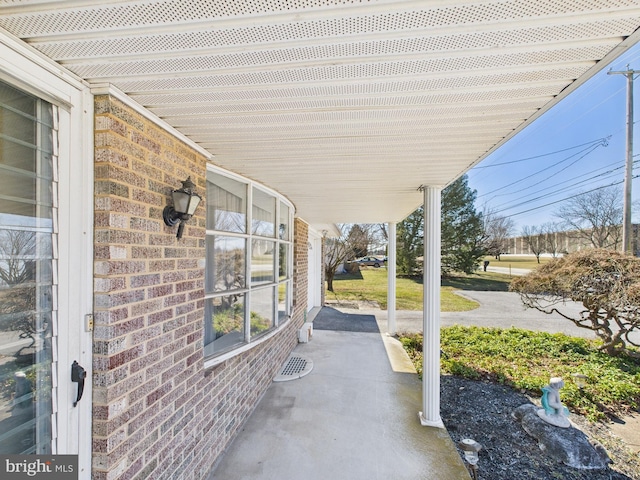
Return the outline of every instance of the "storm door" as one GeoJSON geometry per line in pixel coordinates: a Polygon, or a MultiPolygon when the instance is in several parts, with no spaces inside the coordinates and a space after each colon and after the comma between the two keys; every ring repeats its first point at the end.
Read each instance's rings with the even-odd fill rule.
{"type": "Polygon", "coordinates": [[[56,196],[57,142],[57,108],[53,105],[0,81],[0,454],[44,454],[55,453],[53,446],[55,429],[56,339],[57,330],[56,301],[56,261],[57,219],[56,196]]]}

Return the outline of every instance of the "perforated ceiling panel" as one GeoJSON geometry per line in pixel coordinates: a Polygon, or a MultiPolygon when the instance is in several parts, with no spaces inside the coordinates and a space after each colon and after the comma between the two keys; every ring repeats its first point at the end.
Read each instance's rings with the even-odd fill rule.
{"type": "Polygon", "coordinates": [[[96,84],[111,83],[213,154],[212,162],[258,180],[288,196],[296,204],[297,214],[312,223],[399,221],[421,203],[420,184],[446,185],[602,68],[639,38],[640,8],[639,0],[481,0],[473,1],[435,0],[214,0],[126,1],[104,2],[81,0],[0,1],[0,26],[87,81],[96,84]]]}

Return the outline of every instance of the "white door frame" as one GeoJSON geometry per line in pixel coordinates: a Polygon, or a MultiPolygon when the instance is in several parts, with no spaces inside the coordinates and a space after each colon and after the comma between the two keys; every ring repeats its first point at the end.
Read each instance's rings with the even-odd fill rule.
{"type": "Polygon", "coordinates": [[[54,412],[52,424],[54,454],[79,454],[79,478],[89,478],[91,469],[92,334],[86,320],[92,311],[93,294],[93,98],[87,85],[50,60],[44,58],[21,41],[0,32],[0,79],[59,107],[59,143],[57,177],[58,187],[54,203],[58,208],[57,224],[58,240],[54,246],[54,255],[57,259],[57,293],[54,297],[54,308],[57,312],[57,329],[54,350],[54,390],[58,393],[54,398],[54,412]],[[87,370],[83,399],[73,408],[77,385],[71,381],[71,364],[75,360],[87,370]]]}

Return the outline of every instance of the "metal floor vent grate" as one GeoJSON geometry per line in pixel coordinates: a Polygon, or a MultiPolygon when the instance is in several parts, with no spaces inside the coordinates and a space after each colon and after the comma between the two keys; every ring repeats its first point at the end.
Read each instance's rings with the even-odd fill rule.
{"type": "Polygon", "coordinates": [[[313,362],[305,357],[298,355],[291,355],[285,363],[279,373],[274,379],[275,382],[292,380],[301,378],[311,372],[313,368],[313,362]]]}

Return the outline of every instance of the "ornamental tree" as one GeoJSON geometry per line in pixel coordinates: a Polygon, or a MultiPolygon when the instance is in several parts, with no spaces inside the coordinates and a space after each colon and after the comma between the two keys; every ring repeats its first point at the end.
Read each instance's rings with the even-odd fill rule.
{"type": "Polygon", "coordinates": [[[524,305],[548,314],[555,312],[579,327],[592,330],[603,342],[601,350],[612,356],[624,353],[636,358],[640,358],[640,353],[634,350],[629,350],[629,346],[639,347],[638,337],[632,339],[632,334],[640,334],[640,259],[633,256],[610,250],[598,249],[581,251],[557,258],[526,275],[512,281],[509,289],[519,293],[524,305]],[[577,316],[568,314],[563,308],[567,301],[579,302],[584,308],[577,316]]]}
{"type": "Polygon", "coordinates": [[[476,191],[469,187],[467,175],[463,175],[448,186],[442,192],[441,229],[441,269],[443,274],[447,275],[454,271],[466,273],[473,273],[478,267],[480,261],[486,252],[484,247],[485,233],[481,214],[475,210],[476,191]]]}
{"type": "Polygon", "coordinates": [[[396,247],[398,273],[405,275],[414,275],[418,270],[419,263],[417,258],[422,256],[424,251],[423,247],[424,211],[422,206],[421,206],[397,225],[397,249],[396,247]]]}

